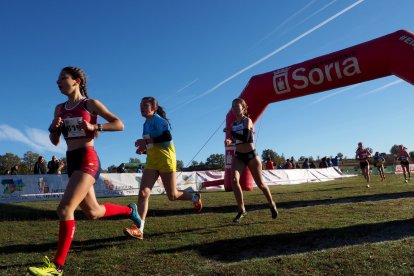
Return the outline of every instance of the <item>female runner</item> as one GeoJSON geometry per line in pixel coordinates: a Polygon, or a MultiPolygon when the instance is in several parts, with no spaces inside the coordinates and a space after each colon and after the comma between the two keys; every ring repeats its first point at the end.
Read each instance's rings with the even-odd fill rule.
{"type": "Polygon", "coordinates": [[[231,129],[226,129],[228,138],[231,134],[232,139],[225,139],[225,145],[227,146],[234,143],[236,146],[235,156],[232,163],[232,173],[233,177],[232,186],[238,207],[238,213],[232,222],[240,222],[243,217],[247,214],[244,203],[242,190],[240,184],[240,176],[245,168],[248,167],[257,186],[261,189],[267,200],[273,220],[277,217],[278,213],[275,202],[273,201],[272,196],[268,187],[264,182],[262,176],[262,164],[255,150],[253,139],[254,130],[253,129],[253,122],[248,116],[246,103],[242,98],[237,98],[232,101],[232,110],[237,120],[233,124],[231,129]]]}
{"type": "Polygon", "coordinates": [[[98,219],[104,217],[120,215],[130,217],[136,225],[140,225],[140,219],[137,212],[137,205],[132,203],[126,207],[108,203],[102,205],[97,202],[93,185],[100,176],[100,161],[94,149],[94,139],[98,131],[122,131],[124,126],[121,120],[107,109],[101,102],[95,99],[89,99],[87,91],[85,73],[78,67],[65,67],[61,71],[57,81],[60,92],[67,97],[67,101],[56,106],[53,120],[49,128],[51,142],[57,146],[62,133],[67,144],[67,168],[69,180],[62,199],[57,209],[57,213],[59,217],[59,226],[58,245],[55,257],[51,262],[47,256],[43,259],[45,263],[43,267],[29,267],[28,272],[33,275],[63,275],[63,267],[75,233],[75,220],[74,213],[78,205],[89,219],[98,219]],[[108,122],[104,124],[97,124],[98,115],[108,122]]]}

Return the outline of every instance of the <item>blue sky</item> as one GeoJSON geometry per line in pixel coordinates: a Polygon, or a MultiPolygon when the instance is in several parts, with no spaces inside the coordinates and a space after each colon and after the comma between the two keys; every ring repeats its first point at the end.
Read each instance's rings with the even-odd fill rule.
{"type": "MultiPolygon", "coordinates": [[[[143,120],[139,112],[139,101],[144,96],[155,96],[166,110],[173,127],[173,136],[178,158],[186,165],[195,157],[195,161],[205,161],[210,154],[224,153],[224,121],[232,99],[238,97],[252,76],[275,70],[339,50],[403,29],[414,31],[414,0],[311,0],[277,1],[273,0],[203,1],[48,1],[15,0],[11,1],[0,1],[1,66],[0,73],[2,96],[0,103],[0,154],[11,152],[21,156],[28,151],[34,151],[50,159],[52,155],[64,156],[65,146],[54,147],[49,141],[47,129],[52,119],[55,105],[66,100],[57,89],[56,79],[62,66],[72,65],[83,67],[89,78],[89,93],[92,98],[97,98],[122,119],[126,127],[125,131],[116,133],[103,133],[95,143],[104,169],[136,157],[145,162],[145,156],[135,155],[134,141],[141,136],[143,120]]],[[[410,151],[414,150],[414,129],[410,121],[414,99],[414,87],[392,76],[360,84],[271,104],[256,123],[256,146],[260,154],[266,148],[288,157],[336,155],[339,151],[352,158],[358,142],[362,141],[376,151],[388,152],[393,144],[405,144],[410,151]]]]}

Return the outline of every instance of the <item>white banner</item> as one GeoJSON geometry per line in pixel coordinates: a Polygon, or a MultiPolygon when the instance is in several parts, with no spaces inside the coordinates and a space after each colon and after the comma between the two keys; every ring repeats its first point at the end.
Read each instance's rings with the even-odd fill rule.
{"type": "MultiPolygon", "coordinates": [[[[11,202],[61,199],[68,181],[68,175],[45,174],[47,175],[0,175],[0,202],[11,202]]],[[[268,185],[281,185],[329,181],[337,178],[353,176],[355,175],[345,175],[337,168],[332,167],[324,169],[263,170],[263,174],[264,182],[268,185]]],[[[102,173],[94,186],[97,197],[112,197],[138,195],[140,185],[142,177],[142,173],[125,173],[117,174],[102,173]]],[[[203,188],[203,182],[219,182],[224,183],[224,171],[202,171],[198,172],[177,172],[177,190],[197,191],[203,188]]],[[[160,177],[153,186],[152,194],[164,194],[165,190],[160,177]]],[[[224,190],[224,185],[205,187],[209,190],[224,190]]]]}
{"type": "Polygon", "coordinates": [[[341,172],[339,168],[335,167],[327,167],[329,168],[313,169],[290,169],[282,170],[278,169],[274,170],[263,170],[263,176],[264,182],[268,185],[284,185],[306,183],[321,182],[333,180],[337,178],[356,176],[354,175],[346,175],[341,172]]]}
{"type": "MultiPolygon", "coordinates": [[[[23,201],[46,200],[61,199],[68,181],[68,176],[65,174],[60,175],[52,174],[44,175],[0,175],[0,202],[16,202],[23,201]]],[[[139,188],[141,183],[142,173],[128,173],[116,174],[102,173],[94,186],[97,197],[114,197],[121,196],[138,195],[139,188]]],[[[195,172],[179,172],[177,175],[177,189],[182,190],[198,190],[198,187],[201,187],[201,183],[197,184],[197,176],[195,172]]],[[[153,194],[163,194],[165,191],[160,177],[156,182],[152,190],[153,194]]]]}
{"type": "MultiPolygon", "coordinates": [[[[396,165],[395,170],[395,174],[403,174],[402,166],[400,165],[396,165]]],[[[414,164],[409,164],[409,167],[410,173],[414,173],[414,164]]]]}

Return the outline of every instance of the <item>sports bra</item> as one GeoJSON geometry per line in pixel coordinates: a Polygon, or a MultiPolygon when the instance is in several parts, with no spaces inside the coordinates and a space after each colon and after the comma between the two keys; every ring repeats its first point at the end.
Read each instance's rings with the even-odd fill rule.
{"type": "Polygon", "coordinates": [[[85,120],[87,122],[91,124],[97,124],[97,116],[89,112],[86,108],[86,104],[89,99],[85,98],[80,101],[75,106],[71,108],[67,108],[67,102],[61,104],[61,108],[58,115],[62,118],[63,122],[62,129],[62,133],[66,141],[67,140],[87,138],[94,138],[94,131],[90,131],[82,129],[79,124],[79,121],[85,120]]]}
{"type": "Polygon", "coordinates": [[[244,122],[247,118],[245,115],[242,120],[238,124],[237,121],[233,121],[231,133],[233,140],[236,145],[240,144],[249,143],[253,143],[253,133],[252,129],[247,129],[244,124],[244,122]]]}

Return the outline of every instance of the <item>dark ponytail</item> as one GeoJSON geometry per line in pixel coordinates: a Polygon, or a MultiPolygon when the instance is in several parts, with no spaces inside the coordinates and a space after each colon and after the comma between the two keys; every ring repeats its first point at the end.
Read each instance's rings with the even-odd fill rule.
{"type": "Polygon", "coordinates": [[[166,113],[162,107],[160,106],[158,106],[157,111],[156,111],[158,115],[165,119],[170,127],[171,128],[172,128],[168,118],[167,119],[166,113]]]}
{"type": "Polygon", "coordinates": [[[158,101],[153,97],[143,97],[141,101],[143,102],[144,101],[149,102],[152,106],[156,108],[156,113],[161,117],[166,120],[170,128],[172,128],[168,118],[167,117],[165,110],[160,106],[158,105],[158,101]]]}

